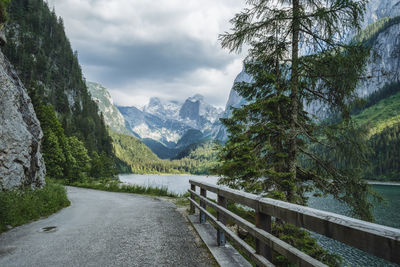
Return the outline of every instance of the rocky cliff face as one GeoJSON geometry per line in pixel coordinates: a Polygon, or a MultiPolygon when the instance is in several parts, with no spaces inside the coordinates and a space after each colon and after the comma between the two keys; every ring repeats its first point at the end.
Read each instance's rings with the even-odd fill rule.
{"type": "Polygon", "coordinates": [[[374,23],[383,18],[387,17],[391,17],[398,16],[400,13],[400,1],[398,0],[370,0],[367,6],[363,26],[366,27],[366,26],[374,23]]]}
{"type": "Polygon", "coordinates": [[[200,104],[201,103],[197,100],[194,101],[187,99],[183,105],[182,106],[179,113],[180,117],[185,120],[185,119],[189,119],[190,120],[195,121],[199,119],[200,104]]]}
{"type": "Polygon", "coordinates": [[[110,127],[110,129],[118,133],[124,133],[122,134],[133,135],[126,127],[125,119],[119,111],[114,105],[113,101],[110,94],[106,88],[100,84],[92,82],[86,82],[90,94],[92,98],[92,100],[96,102],[99,108],[99,112],[103,113],[104,120],[106,125],[110,127]]]}
{"type": "MultiPolygon", "coordinates": [[[[224,113],[222,115],[223,118],[226,118],[232,115],[232,108],[238,108],[241,106],[246,104],[247,102],[244,98],[239,95],[232,87],[225,109],[224,113]]],[[[224,142],[228,139],[228,134],[226,129],[224,125],[218,120],[216,120],[212,128],[211,135],[214,139],[224,142]]],[[[235,79],[233,84],[240,82],[245,82],[250,83],[251,81],[251,76],[246,73],[243,68],[241,72],[239,73],[235,79]]]]}
{"type": "Polygon", "coordinates": [[[46,172],[44,162],[40,151],[43,134],[29,97],[26,91],[13,68],[0,51],[0,190],[10,190],[28,186],[35,188],[41,187],[45,184],[44,177],[46,172]]]}
{"type": "Polygon", "coordinates": [[[366,73],[372,77],[365,80],[358,86],[358,93],[362,98],[382,88],[385,84],[400,80],[400,24],[395,24],[379,34],[373,46],[374,55],[371,55],[371,63],[367,67],[366,73]]]}

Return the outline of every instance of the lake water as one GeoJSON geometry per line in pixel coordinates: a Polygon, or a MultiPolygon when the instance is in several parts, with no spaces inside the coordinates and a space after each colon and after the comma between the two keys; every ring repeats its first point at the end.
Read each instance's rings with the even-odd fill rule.
{"type": "MultiPolygon", "coordinates": [[[[168,187],[168,191],[178,194],[184,194],[190,188],[189,179],[194,179],[213,184],[217,183],[218,177],[212,176],[171,175],[140,175],[133,174],[129,175],[119,175],[120,180],[125,183],[156,187],[168,187]]],[[[373,189],[380,194],[386,199],[386,203],[382,204],[376,204],[373,211],[377,223],[391,227],[400,228],[400,186],[392,185],[373,185],[373,189]]],[[[345,266],[399,266],[377,258],[366,253],[320,235],[315,234],[315,236],[323,247],[339,255],[343,258],[345,266]]],[[[309,206],[314,208],[328,211],[350,216],[349,208],[331,197],[325,198],[321,198],[311,197],[309,201],[309,206]]],[[[215,195],[209,193],[208,197],[215,198],[215,195]]]]}
{"type": "Polygon", "coordinates": [[[204,176],[182,175],[149,175],[127,174],[129,175],[124,174],[119,176],[120,181],[129,184],[133,184],[146,186],[157,187],[167,187],[169,192],[181,195],[187,192],[190,187],[189,180],[191,179],[195,179],[202,182],[208,182],[206,183],[216,184],[219,178],[215,176],[204,176]]]}

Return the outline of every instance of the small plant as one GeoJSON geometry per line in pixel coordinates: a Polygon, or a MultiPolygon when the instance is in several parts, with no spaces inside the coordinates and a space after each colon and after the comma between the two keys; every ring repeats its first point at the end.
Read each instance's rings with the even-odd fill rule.
{"type": "Polygon", "coordinates": [[[48,179],[45,186],[41,189],[34,190],[29,188],[17,191],[0,192],[0,233],[6,231],[9,226],[13,227],[21,225],[32,220],[36,220],[42,217],[48,216],[56,212],[61,209],[70,205],[70,201],[68,200],[65,188],[61,185],[55,183],[48,179]]]}

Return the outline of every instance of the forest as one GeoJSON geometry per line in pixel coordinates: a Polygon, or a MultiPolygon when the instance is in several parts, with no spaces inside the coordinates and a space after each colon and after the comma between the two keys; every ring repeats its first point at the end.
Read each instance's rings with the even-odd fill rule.
{"type": "Polygon", "coordinates": [[[115,176],[117,172],[117,161],[114,156],[111,138],[104,123],[102,116],[98,114],[97,104],[93,102],[88,92],[76,52],[72,51],[70,43],[65,33],[63,20],[55,14],[54,10],[50,11],[47,3],[42,0],[12,0],[8,7],[8,19],[6,31],[7,44],[2,50],[16,69],[19,76],[27,89],[44,132],[43,153],[47,169],[47,175],[52,178],[63,179],[70,181],[87,177],[102,178],[110,178],[115,176]]]}
{"type": "Polygon", "coordinates": [[[157,174],[158,173],[176,173],[206,174],[210,174],[212,169],[216,163],[216,153],[213,142],[203,142],[205,143],[195,145],[192,149],[189,149],[177,159],[169,160],[163,160],[157,157],[148,147],[135,137],[110,131],[116,156],[122,161],[127,163],[129,167],[125,172],[130,172],[142,174],[151,173],[157,174]]]}
{"type": "Polygon", "coordinates": [[[400,131],[399,127],[400,123],[400,83],[397,82],[388,84],[381,89],[373,93],[365,99],[365,103],[362,108],[358,107],[353,109],[353,118],[359,125],[367,128],[369,137],[367,143],[369,150],[368,158],[369,166],[364,172],[363,176],[365,179],[390,180],[398,181],[400,178],[400,168],[399,164],[400,156],[400,131]]]}

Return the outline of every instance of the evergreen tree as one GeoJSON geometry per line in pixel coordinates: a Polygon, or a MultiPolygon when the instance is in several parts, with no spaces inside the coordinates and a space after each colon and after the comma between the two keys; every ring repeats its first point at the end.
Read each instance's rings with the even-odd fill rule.
{"type": "Polygon", "coordinates": [[[62,148],[61,148],[57,137],[53,132],[49,132],[44,140],[43,145],[42,151],[46,166],[47,176],[58,179],[62,179],[64,176],[63,167],[66,161],[62,148]]]}
{"type": "Polygon", "coordinates": [[[40,105],[36,111],[37,116],[41,123],[41,127],[43,131],[44,137],[42,151],[46,166],[47,174],[50,177],[58,179],[63,179],[66,171],[66,167],[68,166],[71,160],[63,128],[57,118],[52,106],[50,105],[40,105]]]}
{"type": "MultiPolygon", "coordinates": [[[[74,160],[73,164],[70,167],[71,171],[71,175],[69,177],[70,182],[76,181],[77,180],[81,181],[86,178],[88,173],[90,170],[90,158],[88,154],[88,152],[83,143],[76,137],[68,137],[67,140],[71,153],[72,156],[74,160]]],[[[111,166],[106,166],[109,167],[111,166]]]]}
{"type": "Polygon", "coordinates": [[[245,71],[252,76],[252,82],[235,83],[235,90],[248,100],[249,104],[233,111],[233,117],[222,120],[230,134],[229,140],[219,154],[220,164],[216,171],[224,177],[219,182],[237,188],[298,204],[307,204],[306,192],[316,190],[325,194],[330,194],[351,206],[355,214],[364,219],[372,220],[371,206],[367,198],[370,189],[361,178],[361,170],[366,162],[362,133],[351,121],[349,104],[355,100],[355,87],[364,69],[369,50],[361,44],[352,43],[348,44],[344,42],[347,33],[359,29],[366,2],[362,0],[330,0],[324,1],[308,0],[275,1],[269,0],[247,0],[248,7],[231,20],[233,27],[232,32],[221,35],[222,46],[238,52],[244,44],[250,45],[249,54],[245,62],[245,71]],[[317,123],[320,118],[309,112],[306,106],[313,103],[320,105],[339,118],[334,124],[317,123]],[[330,149],[330,153],[326,154],[319,153],[319,146],[330,149]],[[346,158],[345,162],[338,164],[337,158],[346,158]]]}
{"type": "Polygon", "coordinates": [[[10,0],[0,0],[0,25],[6,22],[8,18],[7,11],[7,7],[10,2],[10,0]]]}

